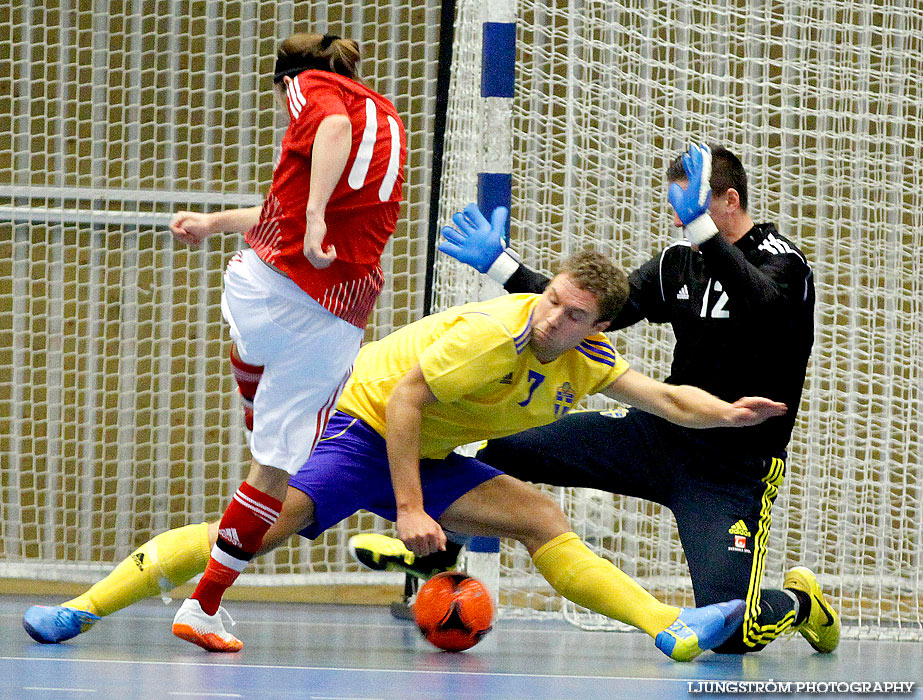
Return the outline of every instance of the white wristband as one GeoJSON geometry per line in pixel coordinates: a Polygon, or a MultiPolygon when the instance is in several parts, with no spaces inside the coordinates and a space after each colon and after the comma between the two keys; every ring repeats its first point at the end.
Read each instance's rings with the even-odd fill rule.
{"type": "Polygon", "coordinates": [[[690,242],[695,245],[701,244],[714,236],[719,231],[708,213],[706,212],[695,219],[684,227],[684,231],[685,235],[690,242]]]}
{"type": "Polygon", "coordinates": [[[502,285],[506,283],[509,279],[516,271],[520,267],[520,263],[508,252],[505,249],[492,264],[486,273],[490,278],[502,285]]]}

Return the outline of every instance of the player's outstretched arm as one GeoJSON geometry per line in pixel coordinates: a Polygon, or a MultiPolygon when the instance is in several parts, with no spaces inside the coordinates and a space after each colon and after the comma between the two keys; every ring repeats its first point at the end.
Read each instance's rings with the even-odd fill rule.
{"type": "Polygon", "coordinates": [[[602,391],[606,396],[636,407],[682,426],[693,428],[742,427],[756,425],[772,417],[784,415],[788,409],[785,404],[761,397],[744,397],[733,403],[729,403],[699,388],[686,385],[676,386],[660,382],[630,369],[602,391]]]}
{"type": "Polygon", "coordinates": [[[455,226],[444,226],[441,231],[443,239],[439,246],[439,250],[489,276],[500,284],[504,284],[519,267],[518,257],[507,248],[505,242],[508,211],[505,207],[497,207],[492,213],[489,222],[477,205],[472,203],[466,206],[463,212],[458,212],[452,216],[455,226]]]}
{"type": "Polygon", "coordinates": [[[175,239],[193,247],[197,247],[208,237],[218,232],[244,233],[252,228],[258,222],[261,210],[261,206],[250,207],[210,213],[204,213],[184,211],[177,212],[170,221],[169,228],[175,239]]]}
{"type": "Polygon", "coordinates": [[[713,237],[718,231],[709,213],[709,205],[711,197],[710,179],[711,175],[711,153],[708,146],[693,144],[682,158],[683,167],[687,177],[687,185],[685,189],[677,183],[671,184],[668,194],[670,202],[683,224],[686,237],[692,243],[697,245],[713,237]]]}
{"type": "Polygon", "coordinates": [[[445,550],[446,536],[440,525],[425,512],[424,507],[419,464],[422,409],[424,405],[435,402],[436,398],[427,384],[419,364],[415,364],[397,384],[388,400],[386,411],[386,446],[396,506],[396,525],[399,538],[418,557],[445,550]]]}

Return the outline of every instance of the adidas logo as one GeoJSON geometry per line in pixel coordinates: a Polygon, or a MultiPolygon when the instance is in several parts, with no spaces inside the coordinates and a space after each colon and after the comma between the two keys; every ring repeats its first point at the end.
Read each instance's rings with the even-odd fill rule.
{"type": "Polygon", "coordinates": [[[513,373],[511,372],[507,374],[498,382],[501,384],[505,384],[507,385],[512,384],[513,373]]]}
{"type": "Polygon", "coordinates": [[[677,293],[676,298],[678,300],[689,300],[689,293],[687,285],[684,284],[677,293]]]}
{"type": "Polygon", "coordinates": [[[750,532],[742,520],[738,520],[728,531],[729,534],[736,535],[741,535],[747,537],[751,536],[750,532]]]}
{"type": "Polygon", "coordinates": [[[231,544],[237,547],[241,547],[242,546],[235,528],[227,528],[225,529],[220,529],[218,534],[222,538],[231,544]]]}

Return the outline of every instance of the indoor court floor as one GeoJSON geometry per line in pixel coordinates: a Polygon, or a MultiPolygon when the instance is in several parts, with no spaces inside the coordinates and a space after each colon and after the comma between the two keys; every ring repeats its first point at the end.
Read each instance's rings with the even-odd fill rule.
{"type": "MultiPolygon", "coordinates": [[[[705,654],[687,665],[672,662],[655,649],[651,640],[640,633],[583,632],[561,621],[542,622],[501,619],[484,642],[467,652],[454,654],[433,650],[410,622],[394,619],[386,607],[230,602],[228,606],[238,625],[232,630],[246,642],[243,652],[227,655],[211,654],[174,638],[168,629],[177,605],[165,606],[158,600],[146,601],[103,620],[92,631],[60,645],[35,644],[21,628],[21,615],[30,603],[54,604],[56,600],[15,596],[0,597],[0,698],[6,700],[205,700],[223,698],[274,700],[590,700],[618,698],[688,698],[710,694],[707,681],[736,680],[790,682],[808,681],[842,683],[915,682],[914,691],[896,697],[923,697],[923,643],[844,640],[835,654],[818,656],[799,635],[779,640],[759,654],[742,657],[705,654]]],[[[855,693],[822,693],[822,697],[885,697],[855,693]]],[[[780,697],[810,697],[792,691],[780,697]]]]}

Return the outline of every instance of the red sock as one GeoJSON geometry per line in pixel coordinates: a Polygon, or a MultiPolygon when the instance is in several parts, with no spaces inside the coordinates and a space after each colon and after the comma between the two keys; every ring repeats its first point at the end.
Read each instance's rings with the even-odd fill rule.
{"type": "Polygon", "coordinates": [[[283,503],[267,495],[244,482],[234,495],[220,522],[218,537],[205,571],[192,597],[198,600],[204,612],[210,615],[216,614],[225,590],[230,587],[261,545],[264,535],[278,517],[283,503]]]}
{"type": "Polygon", "coordinates": [[[245,363],[237,354],[236,346],[232,344],[230,355],[233,373],[238,385],[238,391],[241,396],[244,409],[245,424],[248,430],[253,431],[253,400],[265,367],[245,363]]]}

